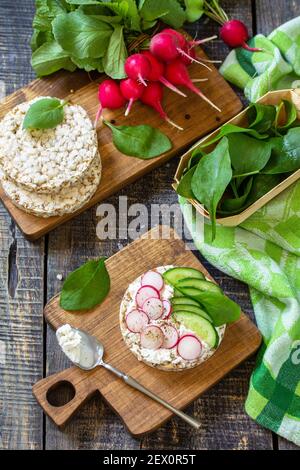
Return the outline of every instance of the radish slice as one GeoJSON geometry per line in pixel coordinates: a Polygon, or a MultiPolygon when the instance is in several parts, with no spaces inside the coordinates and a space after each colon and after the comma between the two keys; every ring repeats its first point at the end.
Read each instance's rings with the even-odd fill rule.
{"type": "Polygon", "coordinates": [[[177,348],[178,353],[183,359],[188,360],[193,360],[197,359],[200,355],[202,350],[202,346],[201,343],[198,338],[197,338],[193,335],[186,335],[182,337],[181,337],[178,343],[177,348]]]}
{"type": "Polygon", "coordinates": [[[151,297],[145,301],[142,307],[142,310],[149,316],[151,320],[155,320],[161,317],[163,313],[163,305],[162,301],[158,298],[154,297],[151,297]]]}
{"type": "Polygon", "coordinates": [[[161,327],[164,334],[164,339],[162,347],[168,349],[174,348],[177,345],[179,336],[177,331],[175,327],[171,325],[167,324],[161,325],[161,327]]]}
{"type": "Polygon", "coordinates": [[[163,331],[159,327],[152,325],[150,325],[145,328],[141,333],[141,346],[147,349],[155,350],[159,349],[162,345],[164,340],[164,336],[163,331]]]}
{"type": "Polygon", "coordinates": [[[141,308],[147,299],[152,298],[160,298],[159,292],[158,291],[155,287],[147,285],[148,286],[145,285],[138,289],[136,296],[136,300],[137,306],[141,308]]]}
{"type": "Polygon", "coordinates": [[[144,286],[148,285],[152,286],[159,291],[162,290],[163,286],[164,286],[164,282],[162,277],[158,272],[154,271],[149,271],[143,275],[141,283],[142,283],[142,286],[144,286]]]}
{"type": "Polygon", "coordinates": [[[164,300],[162,301],[163,307],[163,316],[162,314],[163,319],[168,319],[170,316],[172,311],[172,307],[171,304],[168,300],[164,300]]]}
{"type": "Polygon", "coordinates": [[[127,314],[126,319],[126,323],[128,330],[134,333],[138,333],[142,331],[149,323],[150,319],[146,313],[140,310],[133,310],[127,314]]]}

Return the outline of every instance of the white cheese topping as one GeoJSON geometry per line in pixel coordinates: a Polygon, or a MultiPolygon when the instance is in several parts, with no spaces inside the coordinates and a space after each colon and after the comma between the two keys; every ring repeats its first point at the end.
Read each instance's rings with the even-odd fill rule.
{"type": "Polygon", "coordinates": [[[79,363],[80,359],[81,339],[81,335],[68,324],[66,324],[57,329],[56,334],[57,339],[59,344],[63,351],[72,362],[79,363]]]}

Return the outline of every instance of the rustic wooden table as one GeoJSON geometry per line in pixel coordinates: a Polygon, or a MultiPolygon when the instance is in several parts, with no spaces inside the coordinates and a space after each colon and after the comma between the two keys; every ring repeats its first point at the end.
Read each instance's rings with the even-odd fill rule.
{"type": "MultiPolygon", "coordinates": [[[[44,323],[42,313],[45,302],[61,289],[61,283],[56,277],[59,272],[65,275],[89,258],[101,255],[111,256],[129,241],[125,239],[114,241],[100,241],[96,235],[97,220],[95,207],[57,229],[45,237],[34,243],[27,241],[1,205],[0,210],[0,338],[6,354],[0,357],[0,448],[9,449],[224,449],[291,449],[296,447],[259,426],[245,414],[244,405],[250,374],[254,365],[254,358],[247,361],[194,403],[187,411],[197,417],[204,425],[197,433],[175,417],[158,431],[138,441],[130,436],[119,419],[97,395],[85,405],[63,432],[57,429],[49,419],[45,417],[32,396],[31,387],[39,379],[62,369],[69,364],[56,345],[54,334],[44,323]]],[[[34,6],[34,0],[0,0],[0,95],[9,94],[35,78],[30,65],[30,49],[29,44],[34,6]]],[[[242,19],[253,33],[260,32],[267,34],[275,27],[300,13],[299,1],[282,0],[226,0],[221,3],[230,16],[242,19]]],[[[171,183],[177,164],[176,158],[172,162],[153,172],[108,200],[118,209],[119,195],[128,196],[128,204],[137,202],[145,204],[171,204],[176,202],[176,196],[171,187],[171,183]]],[[[227,293],[231,295],[249,315],[253,315],[247,287],[223,274],[204,261],[205,265],[227,293]]],[[[207,36],[217,32],[217,25],[203,19],[199,24],[189,25],[189,33],[207,36]]],[[[223,59],[228,51],[220,41],[216,41],[205,48],[212,58],[223,59]]]]}

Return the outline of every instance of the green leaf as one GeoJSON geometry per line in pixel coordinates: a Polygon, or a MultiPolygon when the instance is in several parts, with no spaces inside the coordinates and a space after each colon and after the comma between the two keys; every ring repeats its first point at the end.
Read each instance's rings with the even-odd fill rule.
{"type": "Polygon", "coordinates": [[[295,104],[290,101],[286,100],[282,100],[282,102],[277,106],[275,122],[275,128],[278,130],[287,130],[293,125],[297,118],[297,110],[295,104]],[[282,119],[283,116],[284,122],[285,123],[280,124],[279,124],[282,119]],[[281,115],[284,114],[284,116],[281,115]]]}
{"type": "Polygon", "coordinates": [[[56,98],[42,98],[32,104],[28,110],[25,116],[23,123],[23,129],[44,129],[55,128],[58,124],[62,122],[64,118],[64,112],[63,107],[66,103],[61,101],[56,98]]]}
{"type": "Polygon", "coordinates": [[[108,293],[110,288],[110,279],[104,262],[106,258],[101,258],[98,260],[93,260],[89,261],[82,266],[71,273],[64,282],[60,298],[60,306],[64,309],[69,311],[80,310],[85,310],[93,308],[104,300],[108,293]]]}
{"type": "Polygon", "coordinates": [[[98,19],[92,16],[85,15],[82,11],[78,10],[70,13],[58,15],[52,23],[54,36],[56,40],[64,50],[70,53],[71,55],[80,59],[89,58],[97,58],[102,57],[105,55],[113,29],[109,24],[98,19]]]}
{"type": "Polygon", "coordinates": [[[203,291],[197,294],[197,298],[211,317],[215,326],[220,326],[226,323],[226,324],[231,323],[239,319],[241,313],[241,309],[239,305],[221,292],[220,293],[205,291],[203,291]]]}
{"type": "Polygon", "coordinates": [[[252,185],[251,190],[247,199],[247,206],[251,205],[263,196],[270,191],[276,186],[284,179],[282,175],[274,175],[258,174],[253,177],[253,181],[252,185]]]}
{"type": "Polygon", "coordinates": [[[58,15],[67,11],[64,2],[57,0],[35,0],[36,11],[35,15],[33,19],[33,28],[37,30],[42,32],[51,31],[51,24],[54,18],[58,15]]]}
{"type": "Polygon", "coordinates": [[[38,30],[33,30],[33,34],[32,35],[30,45],[33,53],[35,51],[46,42],[50,42],[54,41],[54,37],[52,33],[52,30],[43,32],[38,30]]]}
{"type": "Polygon", "coordinates": [[[196,170],[196,166],[194,166],[186,172],[182,177],[177,187],[176,191],[179,195],[189,199],[194,199],[195,197],[192,191],[191,186],[193,176],[196,170]]]}
{"type": "Polygon", "coordinates": [[[276,174],[296,171],[296,170],[300,169],[300,127],[296,127],[288,130],[287,134],[283,137],[276,137],[271,139],[272,145],[272,152],[271,157],[268,163],[264,169],[263,168],[263,173],[276,174]]]}
{"type": "Polygon", "coordinates": [[[129,126],[115,126],[105,120],[103,122],[111,129],[113,137],[113,142],[117,149],[125,155],[132,156],[142,159],[150,159],[158,156],[166,152],[172,148],[172,144],[168,137],[159,130],[147,125],[129,126]]]}
{"type": "Polygon", "coordinates": [[[144,0],[140,8],[140,14],[143,19],[149,22],[155,20],[159,18],[163,18],[163,22],[177,29],[182,26],[186,19],[186,15],[184,10],[180,4],[177,0],[144,0]]]}
{"type": "Polygon", "coordinates": [[[209,213],[212,225],[212,241],[215,237],[216,231],[216,212],[218,204],[226,189],[232,177],[231,163],[230,158],[228,144],[228,140],[225,136],[210,154],[205,155],[200,161],[192,178],[191,188],[196,198],[205,206],[209,213]]]}
{"type": "Polygon", "coordinates": [[[68,3],[72,5],[98,5],[99,3],[99,1],[97,0],[66,0],[67,2],[68,3]]]}
{"type": "Polygon", "coordinates": [[[247,199],[251,190],[253,182],[253,177],[250,177],[247,182],[244,192],[240,197],[236,198],[227,198],[222,201],[219,210],[218,208],[218,213],[222,214],[223,215],[230,215],[238,213],[244,210],[246,202],[247,199]]]}
{"type": "Polygon", "coordinates": [[[232,124],[226,124],[221,127],[221,128],[218,134],[213,138],[204,144],[201,145],[201,148],[204,148],[216,142],[226,136],[236,133],[245,133],[254,137],[258,139],[265,139],[269,136],[266,134],[260,134],[254,129],[240,127],[232,124]]]}
{"type": "Polygon", "coordinates": [[[104,5],[112,11],[123,18],[125,25],[127,29],[139,32],[141,30],[140,23],[140,17],[136,2],[135,0],[117,0],[109,2],[101,2],[101,5],[104,5]]]}
{"type": "Polygon", "coordinates": [[[126,76],[124,69],[124,63],[127,57],[127,51],[123,35],[123,26],[116,25],[110,39],[109,45],[106,53],[103,59],[103,64],[105,73],[109,76],[114,79],[120,79],[126,76]]]}
{"type": "Polygon", "coordinates": [[[79,68],[85,70],[86,72],[90,72],[91,71],[96,70],[101,73],[104,71],[103,63],[103,59],[101,58],[94,59],[90,58],[83,59],[79,59],[76,57],[71,57],[72,62],[79,68]]]}
{"type": "Polygon", "coordinates": [[[241,134],[234,134],[228,135],[229,150],[232,166],[234,170],[234,177],[237,177],[249,175],[259,172],[267,163],[271,155],[272,145],[269,141],[263,141],[255,139],[243,133],[241,134]]]}
{"type": "Polygon", "coordinates": [[[275,106],[267,105],[263,105],[258,103],[254,103],[248,108],[247,115],[249,123],[249,128],[254,129],[261,133],[267,132],[272,126],[275,121],[276,115],[276,110],[275,106]]]}
{"type": "Polygon", "coordinates": [[[68,53],[62,49],[60,45],[55,41],[53,41],[45,43],[41,46],[32,54],[31,64],[34,70],[39,77],[48,75],[53,73],[61,69],[65,69],[71,71],[75,71],[76,67],[71,60],[68,53]]]}
{"type": "Polygon", "coordinates": [[[202,0],[184,0],[184,2],[186,10],[186,20],[189,22],[194,22],[201,18],[204,12],[203,7],[204,1],[202,0]]]}

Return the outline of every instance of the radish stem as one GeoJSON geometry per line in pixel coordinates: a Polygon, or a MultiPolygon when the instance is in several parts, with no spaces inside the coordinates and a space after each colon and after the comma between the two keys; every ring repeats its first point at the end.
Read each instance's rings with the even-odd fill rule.
{"type": "Polygon", "coordinates": [[[189,59],[190,59],[191,62],[195,62],[205,67],[206,68],[211,72],[212,70],[211,68],[202,62],[192,57],[183,50],[179,48],[178,49],[178,50],[180,53],[181,54],[185,57],[189,59]]]}
{"type": "Polygon", "coordinates": [[[178,94],[184,97],[186,97],[188,96],[172,84],[166,79],[163,77],[161,77],[159,81],[165,86],[167,87],[178,94]]]}

